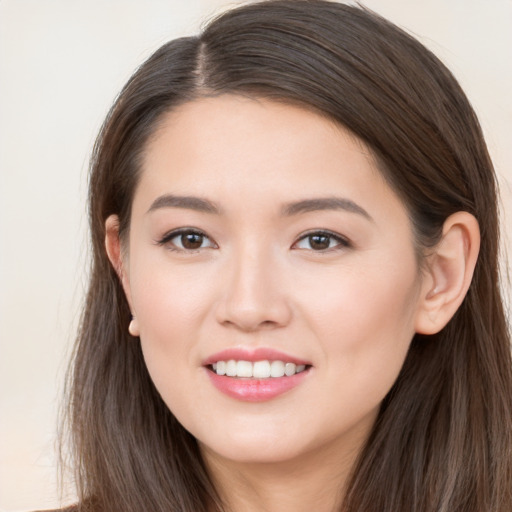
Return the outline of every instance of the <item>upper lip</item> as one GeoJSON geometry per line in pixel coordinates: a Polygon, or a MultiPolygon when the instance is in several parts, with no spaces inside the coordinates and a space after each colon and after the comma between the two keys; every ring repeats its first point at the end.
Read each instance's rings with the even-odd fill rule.
{"type": "Polygon", "coordinates": [[[229,348],[213,354],[206,359],[203,364],[207,366],[220,361],[236,360],[238,361],[242,360],[252,362],[267,360],[277,360],[285,362],[291,362],[297,365],[311,365],[308,361],[271,348],[260,347],[255,349],[239,348],[229,348]]]}

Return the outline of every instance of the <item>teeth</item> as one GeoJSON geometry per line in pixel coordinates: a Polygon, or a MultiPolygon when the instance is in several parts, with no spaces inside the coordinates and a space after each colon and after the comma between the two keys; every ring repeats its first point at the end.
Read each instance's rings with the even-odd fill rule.
{"type": "Polygon", "coordinates": [[[281,361],[276,360],[278,361],[273,361],[270,366],[271,377],[276,377],[274,378],[283,377],[285,373],[285,364],[281,361]]]}
{"type": "Polygon", "coordinates": [[[226,364],[226,375],[230,377],[236,377],[237,375],[237,362],[234,360],[228,360],[226,364]]]}
{"type": "Polygon", "coordinates": [[[251,362],[241,360],[237,362],[237,365],[236,376],[241,377],[252,377],[253,375],[253,366],[251,362]]]}
{"type": "Polygon", "coordinates": [[[296,372],[296,365],[293,363],[286,363],[285,366],[284,371],[286,376],[291,376],[295,374],[296,372]]]}
{"type": "Polygon", "coordinates": [[[264,361],[260,361],[254,362],[253,367],[253,371],[252,369],[253,375],[251,375],[255,378],[263,379],[264,378],[269,378],[271,374],[271,366],[269,362],[270,361],[265,360],[264,361]]]}
{"type": "Polygon", "coordinates": [[[217,362],[214,369],[218,375],[225,375],[226,373],[226,362],[224,361],[221,361],[217,362]]]}
{"type": "Polygon", "coordinates": [[[271,361],[265,360],[253,362],[242,360],[229,360],[227,361],[218,361],[211,365],[214,372],[218,375],[225,375],[231,377],[239,377],[263,379],[270,378],[277,378],[285,376],[292,376],[305,370],[307,365],[297,365],[291,362],[285,362],[278,360],[271,361]]]}

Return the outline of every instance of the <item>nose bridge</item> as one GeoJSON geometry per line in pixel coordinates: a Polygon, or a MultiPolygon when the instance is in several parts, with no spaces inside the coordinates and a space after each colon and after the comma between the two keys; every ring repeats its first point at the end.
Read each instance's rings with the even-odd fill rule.
{"type": "Polygon", "coordinates": [[[285,291],[281,285],[283,276],[280,270],[279,259],[270,245],[258,243],[254,240],[247,240],[235,249],[226,263],[228,277],[223,286],[222,303],[219,309],[219,322],[236,326],[240,329],[248,331],[263,328],[282,326],[289,321],[291,313],[285,291]]]}

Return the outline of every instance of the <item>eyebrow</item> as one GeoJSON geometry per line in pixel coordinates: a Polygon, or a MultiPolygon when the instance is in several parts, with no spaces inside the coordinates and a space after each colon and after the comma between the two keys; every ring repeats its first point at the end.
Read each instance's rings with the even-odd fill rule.
{"type": "Polygon", "coordinates": [[[151,205],[147,213],[154,211],[161,208],[180,208],[189,209],[200,212],[214,214],[220,214],[221,212],[220,208],[214,203],[206,199],[193,196],[178,196],[170,194],[165,194],[155,199],[151,205]]]}
{"type": "MultiPolygon", "coordinates": [[[[326,210],[342,210],[360,215],[373,222],[373,220],[366,210],[350,199],[337,197],[326,197],[322,198],[315,198],[302,200],[285,204],[281,210],[282,216],[291,216],[310,212],[326,210]]],[[[221,209],[213,202],[206,199],[194,196],[180,196],[169,194],[165,194],[155,199],[149,208],[147,213],[163,208],[182,208],[210,214],[221,214],[221,209]]]]}
{"type": "Polygon", "coordinates": [[[360,215],[373,222],[373,219],[367,211],[359,205],[350,199],[337,197],[325,197],[323,198],[319,198],[307,199],[286,204],[283,208],[281,213],[285,216],[289,216],[316,211],[327,210],[342,210],[360,215]]]}

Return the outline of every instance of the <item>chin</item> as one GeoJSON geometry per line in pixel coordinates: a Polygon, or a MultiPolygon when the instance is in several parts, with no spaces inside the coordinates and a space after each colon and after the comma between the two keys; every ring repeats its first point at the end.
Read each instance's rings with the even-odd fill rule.
{"type": "Polygon", "coordinates": [[[200,441],[199,444],[202,454],[207,458],[222,459],[241,464],[272,464],[285,463],[298,458],[302,455],[302,450],[296,446],[288,446],[287,443],[270,443],[266,440],[249,442],[238,442],[228,438],[226,443],[216,443],[213,445],[206,445],[200,441]]]}

